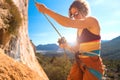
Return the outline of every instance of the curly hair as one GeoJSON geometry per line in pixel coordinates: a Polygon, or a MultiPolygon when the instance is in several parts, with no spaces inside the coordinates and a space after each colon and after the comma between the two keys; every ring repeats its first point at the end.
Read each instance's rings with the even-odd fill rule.
{"type": "Polygon", "coordinates": [[[89,6],[87,2],[88,1],[82,0],[75,0],[70,6],[69,11],[69,15],[70,19],[72,14],[71,13],[71,8],[75,8],[79,10],[77,11],[81,11],[79,12],[84,16],[88,16],[90,12],[89,6]]]}

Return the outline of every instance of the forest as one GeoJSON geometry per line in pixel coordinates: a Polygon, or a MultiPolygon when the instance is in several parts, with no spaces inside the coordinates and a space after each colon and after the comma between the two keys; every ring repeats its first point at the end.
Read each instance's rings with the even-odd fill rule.
{"type": "MultiPolygon", "coordinates": [[[[69,73],[70,69],[72,65],[75,60],[74,58],[69,58],[69,57],[65,55],[55,56],[46,56],[39,53],[36,53],[36,56],[38,61],[46,73],[50,80],[66,80],[69,73]]],[[[120,60],[112,60],[108,59],[107,61],[107,59],[103,59],[103,62],[106,67],[105,72],[104,79],[102,80],[119,80],[120,78],[120,60]]]]}

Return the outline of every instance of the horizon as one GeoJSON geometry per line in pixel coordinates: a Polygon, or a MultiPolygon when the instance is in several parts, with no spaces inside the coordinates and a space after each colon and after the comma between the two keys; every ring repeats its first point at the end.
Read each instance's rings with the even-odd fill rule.
{"type": "MultiPolygon", "coordinates": [[[[91,10],[91,16],[95,16],[98,20],[101,28],[101,40],[111,40],[119,36],[120,36],[119,26],[120,24],[120,15],[119,17],[120,12],[119,7],[120,7],[119,3],[120,1],[118,0],[110,1],[112,0],[96,0],[98,1],[91,0],[87,0],[90,6],[91,10]],[[109,5],[108,3],[109,1],[109,5]]],[[[37,9],[34,4],[33,0],[29,0],[29,4],[28,9],[29,13],[28,14],[28,18],[29,36],[32,41],[35,45],[42,44],[56,43],[57,45],[57,41],[59,37],[58,35],[45,18],[37,9]]],[[[73,1],[73,0],[66,1],[62,0],[53,0],[51,4],[51,1],[49,0],[36,0],[39,2],[43,3],[49,8],[56,12],[62,14],[60,15],[68,16],[68,9],[70,5],[73,1]]],[[[75,42],[76,38],[76,29],[70,28],[61,27],[61,25],[60,25],[51,18],[48,15],[48,17],[62,35],[64,34],[64,36],[68,42],[75,42]]]]}
{"type": "MultiPolygon", "coordinates": [[[[34,46],[39,46],[39,45],[49,45],[50,44],[51,45],[51,44],[55,44],[58,45],[58,43],[46,43],[46,44],[39,44],[34,46]]],[[[110,41],[112,40],[115,39],[115,38],[112,39],[111,40],[101,40],[101,41],[110,41]]],[[[72,45],[74,44],[74,42],[73,43],[68,43],[72,45]]],[[[119,36],[118,36],[119,37],[119,36]]],[[[116,38],[117,38],[117,37],[116,38]]]]}

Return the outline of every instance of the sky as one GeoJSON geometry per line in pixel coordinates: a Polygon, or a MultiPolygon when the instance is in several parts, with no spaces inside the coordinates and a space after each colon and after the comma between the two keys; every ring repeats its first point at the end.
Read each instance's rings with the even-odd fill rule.
{"type": "MultiPolygon", "coordinates": [[[[101,29],[101,39],[104,40],[110,40],[116,37],[120,36],[120,4],[119,6],[120,0],[87,0],[89,4],[91,10],[91,14],[89,15],[96,17],[99,22],[101,29]]],[[[33,0],[29,0],[28,13],[28,29],[29,36],[32,41],[36,46],[40,44],[46,44],[57,43],[58,38],[60,38],[60,37],[53,28],[47,20],[44,15],[40,13],[35,6],[33,0]]],[[[42,3],[48,8],[51,9],[56,12],[64,16],[67,16],[68,18],[68,11],[69,7],[74,0],[37,0],[37,2],[42,3]]],[[[50,17],[48,15],[48,17],[50,20],[54,25],[60,33],[60,34],[66,38],[67,42],[74,42],[76,39],[76,32],[77,30],[73,28],[67,28],[60,25],[56,22],[50,17]]]]}

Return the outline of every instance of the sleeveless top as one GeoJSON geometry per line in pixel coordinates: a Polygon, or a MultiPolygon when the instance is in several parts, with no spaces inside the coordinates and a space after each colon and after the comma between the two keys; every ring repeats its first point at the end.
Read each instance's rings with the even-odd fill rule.
{"type": "Polygon", "coordinates": [[[84,29],[83,30],[80,36],[78,34],[77,39],[78,43],[90,42],[93,41],[100,40],[101,39],[100,35],[96,35],[91,32],[87,29],[86,28],[84,29]]]}

